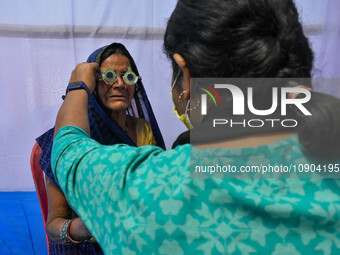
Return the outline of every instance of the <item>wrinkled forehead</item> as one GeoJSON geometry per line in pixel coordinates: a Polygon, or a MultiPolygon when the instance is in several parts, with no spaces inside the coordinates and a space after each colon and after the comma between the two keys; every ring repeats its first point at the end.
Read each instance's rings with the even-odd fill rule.
{"type": "Polygon", "coordinates": [[[131,67],[131,64],[129,60],[126,56],[117,54],[112,54],[102,62],[102,63],[100,67],[101,71],[109,69],[113,70],[118,73],[124,72],[128,71],[128,67],[131,67]]]}

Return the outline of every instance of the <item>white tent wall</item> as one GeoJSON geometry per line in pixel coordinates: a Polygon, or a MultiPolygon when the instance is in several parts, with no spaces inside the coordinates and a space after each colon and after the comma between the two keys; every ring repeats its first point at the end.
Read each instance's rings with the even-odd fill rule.
{"type": "MultiPolygon", "coordinates": [[[[176,0],[77,0],[73,1],[69,0],[48,1],[44,0],[16,0],[6,1],[2,0],[0,7],[0,89],[0,191],[25,191],[34,190],[29,161],[35,138],[53,126],[57,112],[62,102],[61,97],[64,93],[71,72],[76,64],[85,61],[91,52],[100,47],[116,41],[124,44],[133,56],[142,76],[144,84],[168,148],[180,132],[184,131],[185,127],[172,112],[172,102],[170,97],[171,65],[162,52],[163,34],[167,20],[176,4],[176,0]]],[[[340,62],[339,53],[339,19],[340,1],[334,0],[325,1],[317,0],[298,0],[297,4],[301,13],[305,31],[310,38],[316,57],[314,75],[318,77],[340,77],[339,67],[340,62]]],[[[338,87],[322,88],[325,92],[340,96],[340,91],[338,87]]]]}

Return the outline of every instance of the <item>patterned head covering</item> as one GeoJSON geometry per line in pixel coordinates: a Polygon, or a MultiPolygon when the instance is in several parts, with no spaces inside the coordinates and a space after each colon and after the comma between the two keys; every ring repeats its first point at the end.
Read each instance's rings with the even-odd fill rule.
{"type": "MultiPolygon", "coordinates": [[[[136,145],[117,123],[105,112],[105,108],[95,93],[92,93],[89,103],[88,110],[91,134],[91,138],[104,145],[110,145],[120,143],[136,146],[136,145]]],[[[140,79],[138,80],[133,98],[131,103],[127,110],[127,114],[136,117],[145,119],[150,123],[157,145],[165,150],[165,145],[155,117],[150,103],[148,99],[143,85],[140,79]]],[[[41,167],[47,176],[56,184],[51,167],[51,154],[53,141],[54,127],[36,139],[42,150],[40,161],[41,167]]],[[[107,49],[119,49],[118,54],[126,56],[129,60],[133,71],[139,76],[139,72],[133,59],[125,47],[125,46],[119,43],[113,43],[109,45],[98,49],[91,54],[86,62],[95,62],[100,64],[102,55],[107,49]]]]}

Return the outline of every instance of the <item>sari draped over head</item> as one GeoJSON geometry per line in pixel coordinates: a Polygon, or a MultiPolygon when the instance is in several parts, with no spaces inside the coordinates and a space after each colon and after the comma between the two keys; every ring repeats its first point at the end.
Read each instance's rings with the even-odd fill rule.
{"type": "MultiPolygon", "coordinates": [[[[127,144],[131,146],[137,146],[118,124],[112,119],[109,116],[105,111],[98,97],[93,92],[90,98],[88,108],[89,123],[90,123],[91,138],[104,145],[111,145],[119,143],[127,144]]],[[[147,120],[150,124],[157,145],[165,150],[165,145],[158,125],[151,106],[145,91],[142,81],[138,80],[133,98],[131,103],[127,110],[127,114],[135,117],[147,120]]],[[[40,161],[41,167],[47,176],[57,185],[51,167],[51,155],[54,132],[54,128],[52,128],[36,139],[42,150],[40,161]]],[[[98,49],[91,54],[86,62],[95,62],[99,64],[102,55],[105,50],[111,47],[124,47],[122,44],[114,43],[98,49]]],[[[134,61],[130,59],[130,63],[133,71],[139,76],[139,73],[134,61]]]]}

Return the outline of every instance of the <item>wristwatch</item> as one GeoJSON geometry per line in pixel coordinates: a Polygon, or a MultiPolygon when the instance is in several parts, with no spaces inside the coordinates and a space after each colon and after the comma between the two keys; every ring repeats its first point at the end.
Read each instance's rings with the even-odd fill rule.
{"type": "Polygon", "coordinates": [[[68,84],[65,95],[61,97],[63,98],[61,99],[65,99],[66,96],[69,91],[73,90],[84,89],[87,93],[90,100],[91,91],[90,93],[90,91],[86,84],[82,81],[75,81],[77,82],[72,82],[68,84]]]}

